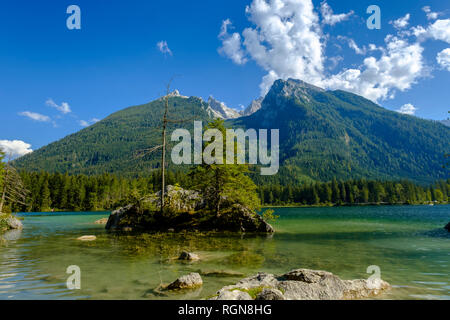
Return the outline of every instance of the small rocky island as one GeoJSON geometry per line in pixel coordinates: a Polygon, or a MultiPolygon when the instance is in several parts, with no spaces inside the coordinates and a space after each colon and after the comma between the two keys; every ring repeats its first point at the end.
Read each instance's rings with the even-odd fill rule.
{"type": "Polygon", "coordinates": [[[112,212],[105,227],[107,230],[127,232],[136,231],[174,232],[187,231],[220,231],[241,232],[274,233],[274,228],[261,217],[257,212],[242,204],[225,198],[221,202],[221,207],[220,214],[209,208],[207,199],[198,192],[191,190],[186,190],[180,187],[174,186],[168,186],[166,190],[165,203],[165,210],[162,214],[158,209],[160,205],[160,192],[136,201],[132,204],[127,205],[112,212]]]}

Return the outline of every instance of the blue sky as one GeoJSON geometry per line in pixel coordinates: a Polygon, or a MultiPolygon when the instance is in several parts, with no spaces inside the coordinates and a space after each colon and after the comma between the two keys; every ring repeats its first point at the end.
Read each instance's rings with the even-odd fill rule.
{"type": "Polygon", "coordinates": [[[264,92],[263,77],[272,72],[275,77],[297,77],[312,82],[317,81],[331,89],[349,86],[349,90],[369,97],[388,109],[397,110],[404,106],[414,105],[416,115],[423,118],[441,120],[447,118],[450,107],[450,61],[444,50],[450,47],[450,32],[444,28],[450,16],[450,6],[444,1],[355,1],[327,0],[329,18],[336,23],[326,21],[323,1],[313,1],[313,9],[308,9],[309,0],[277,0],[282,4],[288,4],[284,23],[294,14],[293,23],[302,24],[311,17],[317,21],[299,28],[301,40],[288,38],[295,46],[287,51],[286,41],[277,42],[276,36],[284,37],[283,30],[271,30],[266,22],[281,15],[274,4],[262,15],[261,0],[193,1],[136,1],[76,0],[72,2],[43,0],[29,1],[16,0],[2,3],[0,15],[0,141],[21,153],[44,146],[128,106],[146,103],[162,95],[166,84],[173,75],[180,75],[172,84],[183,94],[207,98],[210,94],[234,108],[248,104],[264,92]],[[381,30],[369,30],[366,25],[367,7],[375,3],[381,8],[381,30]],[[69,30],[66,26],[67,6],[77,4],[81,10],[81,30],[69,30]],[[250,44],[245,28],[250,28],[265,41],[250,44]],[[408,15],[407,24],[395,29],[393,21],[408,15]],[[161,41],[167,42],[170,53],[162,53],[156,44],[161,41]],[[259,44],[273,52],[260,57],[256,53],[259,44]],[[362,73],[349,83],[347,69],[354,75],[357,69],[362,73]],[[398,69],[399,60],[404,60],[404,54],[412,60],[398,69]],[[293,67],[285,61],[299,61],[298,67],[293,67]],[[384,95],[376,90],[381,86],[387,91],[384,95]],[[320,59],[316,59],[314,50],[320,50],[320,59]],[[372,56],[374,64],[363,62],[372,56]],[[374,76],[371,67],[381,71],[374,76]],[[423,10],[423,6],[430,6],[430,10],[423,10]],[[436,60],[440,52],[441,64],[436,60]],[[389,52],[388,46],[396,47],[389,52]]]}

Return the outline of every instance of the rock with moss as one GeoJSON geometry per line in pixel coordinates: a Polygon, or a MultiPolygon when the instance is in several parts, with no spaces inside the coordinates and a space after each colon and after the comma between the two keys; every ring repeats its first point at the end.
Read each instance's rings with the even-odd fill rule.
{"type": "Polygon", "coordinates": [[[267,301],[270,300],[285,300],[285,298],[283,294],[280,290],[273,288],[265,288],[257,295],[255,300],[263,300],[267,301]]]}
{"type": "Polygon", "coordinates": [[[112,212],[108,219],[108,220],[105,227],[107,230],[122,230],[123,228],[130,227],[127,221],[127,216],[131,214],[135,211],[134,205],[128,205],[124,207],[122,207],[112,212]]]}
{"type": "Polygon", "coordinates": [[[201,278],[200,274],[196,273],[193,273],[186,275],[179,278],[167,286],[166,290],[174,290],[189,289],[193,289],[201,287],[203,284],[202,278],[201,278]]]}
{"type": "Polygon", "coordinates": [[[17,218],[10,214],[1,214],[0,217],[0,231],[15,230],[21,230],[23,229],[23,225],[21,221],[17,218]]]}
{"type": "Polygon", "coordinates": [[[240,281],[235,285],[227,286],[219,290],[213,300],[221,300],[220,298],[225,291],[232,291],[239,290],[248,293],[253,299],[264,300],[337,300],[362,299],[376,296],[390,289],[390,285],[381,279],[369,280],[357,279],[359,280],[343,280],[330,272],[304,269],[297,269],[280,276],[276,276],[272,274],[262,273],[246,278],[240,281]]]}
{"type": "Polygon", "coordinates": [[[210,299],[212,300],[253,300],[251,296],[246,292],[239,290],[230,290],[228,291],[226,290],[221,292],[214,298],[210,299]]]}

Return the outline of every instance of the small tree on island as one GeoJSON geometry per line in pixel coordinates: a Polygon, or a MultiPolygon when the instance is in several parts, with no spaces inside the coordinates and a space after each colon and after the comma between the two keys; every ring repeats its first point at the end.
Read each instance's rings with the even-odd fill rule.
{"type": "MultiPolygon", "coordinates": [[[[226,129],[224,125],[224,121],[220,119],[216,119],[208,124],[204,130],[213,129],[217,129],[222,133],[223,141],[223,159],[222,164],[208,164],[204,163],[193,168],[189,174],[193,180],[193,187],[200,191],[207,203],[208,208],[219,217],[222,213],[222,207],[225,202],[242,205],[252,210],[258,210],[260,205],[260,200],[257,192],[257,188],[253,181],[246,174],[248,171],[248,165],[242,164],[236,164],[236,155],[234,164],[226,164],[226,129]]],[[[210,141],[203,146],[203,152],[209,145],[215,141],[210,141]]],[[[235,141],[234,148],[236,149],[234,154],[237,155],[236,151],[239,147],[235,141]]]]}

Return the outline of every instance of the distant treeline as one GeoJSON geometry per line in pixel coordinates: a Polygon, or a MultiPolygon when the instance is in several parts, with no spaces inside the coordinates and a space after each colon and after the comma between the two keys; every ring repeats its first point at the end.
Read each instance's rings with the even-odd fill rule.
{"type": "Polygon", "coordinates": [[[260,198],[263,205],[346,205],[369,204],[421,204],[434,202],[445,203],[449,203],[450,191],[450,178],[446,181],[440,181],[427,187],[420,186],[408,181],[380,181],[352,180],[344,182],[333,179],[333,181],[326,183],[321,183],[307,184],[299,186],[287,186],[269,185],[259,186],[259,192],[260,198]]]}
{"type": "MultiPolygon", "coordinates": [[[[71,211],[92,211],[111,210],[127,203],[130,199],[153,193],[160,189],[160,176],[158,172],[146,178],[123,178],[108,174],[95,176],[58,174],[21,172],[20,174],[26,187],[30,192],[27,206],[21,205],[15,205],[10,209],[15,212],[34,212],[66,210],[71,211]]],[[[417,185],[408,181],[379,181],[353,180],[344,182],[335,180],[327,183],[319,183],[288,186],[270,185],[259,186],[258,191],[262,205],[342,205],[365,204],[415,204],[436,202],[448,204],[450,195],[450,178],[446,181],[440,181],[427,187],[417,185]]],[[[189,188],[191,182],[189,176],[181,172],[167,172],[167,184],[178,184],[184,188],[189,188]]]]}

